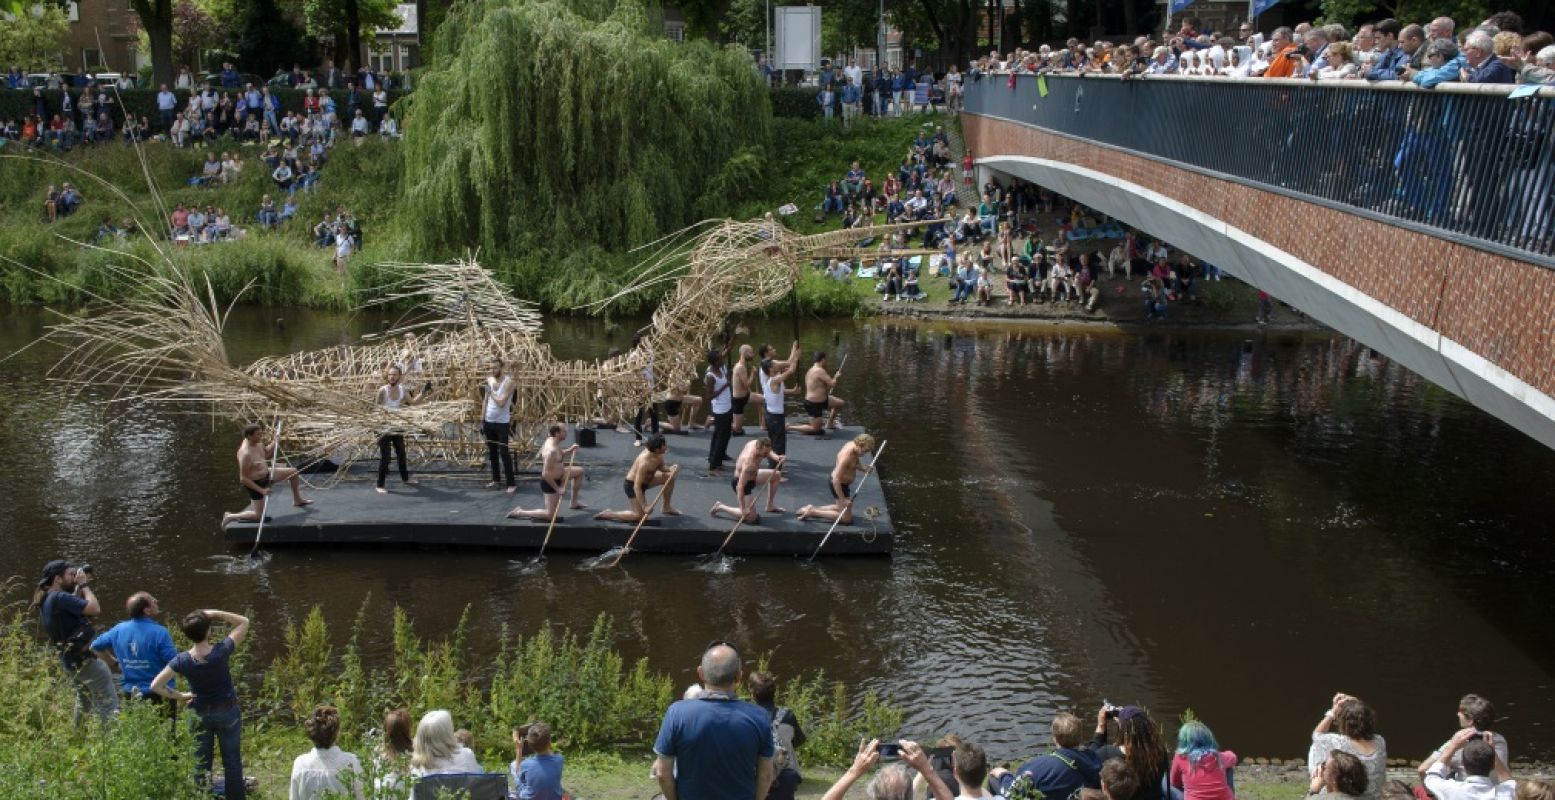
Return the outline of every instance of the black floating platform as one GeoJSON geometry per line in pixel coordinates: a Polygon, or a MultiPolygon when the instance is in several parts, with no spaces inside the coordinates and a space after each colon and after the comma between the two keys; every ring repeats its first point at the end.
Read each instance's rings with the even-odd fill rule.
{"type": "MultiPolygon", "coordinates": [[[[417,485],[402,485],[392,469],[385,496],[374,491],[375,464],[363,464],[331,489],[305,490],[313,505],[295,508],[284,484],[273,493],[262,535],[263,546],[380,545],[501,548],[536,551],[544,538],[547,523],[504,517],[513,507],[538,508],[544,506],[536,473],[520,474],[516,494],[483,488],[490,474],[428,470],[414,475],[417,485]]],[[[800,506],[832,503],[828,482],[838,449],[862,430],[844,427],[822,438],[790,432],[788,439],[787,481],[780,485],[777,501],[787,514],[761,513],[759,524],[742,523],[725,552],[732,554],[810,556],[832,523],[798,520],[794,513],[800,506]]],[[[730,518],[708,514],[714,500],[733,505],[732,459],[720,477],[707,474],[710,432],[700,431],[684,435],[668,434],[667,463],[681,465],[672,501],[682,516],[662,516],[656,509],[633,543],[632,551],[647,553],[709,553],[717,550],[735,524],[730,518]]],[[[547,550],[601,552],[624,544],[635,525],[593,519],[594,512],[630,508],[621,483],[637,449],[630,434],[598,430],[598,446],[580,449],[575,463],[585,468],[586,479],[580,499],[589,509],[568,510],[566,496],[547,550]]],[[[852,524],[838,524],[821,555],[889,555],[894,543],[893,526],[877,475],[870,476],[855,504],[852,524]]],[[[232,545],[251,545],[258,525],[237,522],[226,529],[226,538],[232,545]]],[[[749,437],[733,436],[727,452],[737,458],[749,437]]],[[[765,508],[765,487],[758,487],[758,511],[765,508]]],[[[650,502],[659,488],[648,491],[650,502]]]]}

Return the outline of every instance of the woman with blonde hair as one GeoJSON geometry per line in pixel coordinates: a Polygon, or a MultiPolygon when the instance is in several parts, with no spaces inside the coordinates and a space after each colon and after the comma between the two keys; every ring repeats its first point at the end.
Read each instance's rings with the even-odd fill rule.
{"type": "Polygon", "coordinates": [[[443,709],[436,709],[423,716],[415,732],[410,763],[412,774],[419,776],[441,774],[479,772],[483,771],[473,752],[459,743],[455,736],[455,727],[450,713],[443,709]]]}

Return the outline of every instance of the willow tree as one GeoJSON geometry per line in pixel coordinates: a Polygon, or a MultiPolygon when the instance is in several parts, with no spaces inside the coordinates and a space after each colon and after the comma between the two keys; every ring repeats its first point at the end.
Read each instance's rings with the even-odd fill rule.
{"type": "Polygon", "coordinates": [[[559,259],[579,251],[619,253],[705,217],[724,215],[762,179],[771,142],[770,101],[746,53],[705,43],[675,43],[654,30],[641,6],[626,0],[475,0],[457,5],[435,35],[438,60],[420,79],[406,118],[403,223],[419,256],[444,258],[480,246],[484,259],[559,259]]]}

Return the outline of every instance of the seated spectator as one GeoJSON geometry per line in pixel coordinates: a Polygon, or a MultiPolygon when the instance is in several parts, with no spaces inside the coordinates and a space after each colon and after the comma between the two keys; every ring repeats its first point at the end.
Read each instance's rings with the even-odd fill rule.
{"type": "Polygon", "coordinates": [[[383,722],[382,738],[373,754],[374,772],[377,776],[374,781],[374,788],[380,792],[387,792],[400,786],[408,770],[414,747],[411,732],[411,721],[409,713],[403,709],[395,709],[386,713],[383,722]]]}
{"type": "Polygon", "coordinates": [[[447,710],[439,709],[425,713],[415,731],[410,762],[412,775],[419,776],[459,773],[482,772],[481,767],[472,751],[460,745],[455,737],[455,730],[451,715],[447,710]]]}
{"type": "Polygon", "coordinates": [[[80,192],[71,183],[67,182],[62,184],[57,203],[57,216],[68,216],[73,213],[84,203],[84,199],[80,192]]]}
{"type": "Polygon", "coordinates": [[[1370,783],[1367,771],[1358,758],[1347,752],[1334,750],[1312,771],[1308,796],[1321,795],[1327,800],[1337,800],[1367,796],[1380,797],[1380,785],[1370,783]],[[1367,795],[1368,789],[1374,789],[1377,794],[1367,795]]]}
{"type": "Polygon", "coordinates": [[[350,129],[352,137],[358,140],[358,143],[371,132],[369,122],[361,109],[357,109],[353,118],[350,129]]]}
{"type": "Polygon", "coordinates": [[[1369,707],[1357,698],[1340,693],[1334,696],[1331,708],[1327,710],[1313,731],[1308,760],[1309,775],[1316,780],[1320,768],[1328,759],[1329,753],[1342,752],[1355,757],[1364,770],[1367,780],[1364,796],[1370,800],[1377,800],[1386,781],[1387,758],[1385,740],[1375,730],[1375,714],[1369,707]]]}
{"type": "Polygon", "coordinates": [[[316,247],[331,247],[334,243],[334,222],[328,213],[326,212],[321,222],[317,224],[313,227],[313,236],[316,247]]]}
{"type": "Polygon", "coordinates": [[[275,168],[272,172],[272,179],[280,189],[288,191],[292,190],[295,174],[290,163],[282,160],[275,168]]]}
{"type": "Polygon", "coordinates": [[[211,242],[231,237],[233,233],[230,219],[223,207],[216,207],[214,217],[208,216],[207,229],[211,242]]]}
{"type": "Polygon", "coordinates": [[[1014,774],[1001,769],[994,771],[991,788],[996,789],[998,795],[1007,795],[1009,788],[1017,779],[1024,778],[1030,781],[1031,787],[1046,797],[1067,798],[1085,788],[1099,789],[1100,762],[1090,750],[1080,749],[1083,737],[1083,724],[1079,718],[1066,712],[1057,715],[1051,725],[1052,738],[1055,748],[1054,752],[1039,756],[1025,763],[1014,774]]]}
{"type": "MultiPolygon", "coordinates": [[[[1457,720],[1460,735],[1465,729],[1482,733],[1493,732],[1496,720],[1494,705],[1487,699],[1473,693],[1464,695],[1457,707],[1457,720]]],[[[1418,771],[1422,777],[1433,764],[1439,760],[1446,761],[1448,778],[1461,779],[1465,775],[1460,762],[1461,754],[1457,749],[1447,754],[1451,739],[1418,766],[1418,771]]],[[[1493,733],[1495,755],[1504,763],[1509,763],[1509,748],[1506,740],[1500,733],[1493,733]]]]}
{"type": "Polygon", "coordinates": [[[1512,800],[1516,792],[1516,786],[1505,762],[1494,747],[1495,735],[1492,731],[1480,732],[1472,728],[1464,728],[1448,742],[1426,769],[1423,778],[1425,789],[1437,800],[1512,800]],[[1453,768],[1449,763],[1456,760],[1464,777],[1457,781],[1450,776],[1453,768]]]}
{"type": "Polygon", "coordinates": [[[1230,751],[1220,751],[1211,730],[1198,720],[1190,720],[1179,729],[1177,749],[1172,761],[1169,774],[1169,786],[1183,793],[1183,800],[1235,800],[1233,771],[1238,762],[1236,754],[1230,751]]]}
{"type": "Polygon", "coordinates": [[[191,239],[197,242],[204,241],[205,227],[208,221],[205,214],[196,206],[191,208],[188,217],[188,228],[191,239]]]}
{"type": "Polygon", "coordinates": [[[237,179],[241,173],[242,165],[236,151],[228,153],[224,153],[221,165],[221,183],[226,184],[231,183],[237,179]]]}
{"type": "Polygon", "coordinates": [[[280,218],[275,206],[274,201],[270,194],[265,194],[262,198],[257,217],[261,227],[267,229],[272,229],[279,224],[280,218]]]}
{"type": "Polygon", "coordinates": [[[52,223],[59,217],[60,198],[60,192],[51,184],[47,189],[44,202],[44,209],[45,221],[52,223]]]}
{"type": "Polygon", "coordinates": [[[206,153],[206,159],[202,166],[202,173],[198,182],[199,185],[207,186],[211,185],[220,180],[222,173],[222,166],[215,151],[206,153]]]}
{"type": "MultiPolygon", "coordinates": [[[[866,788],[865,795],[872,800],[912,800],[913,776],[914,771],[926,781],[934,800],[952,800],[951,791],[932,766],[927,754],[917,743],[905,739],[898,741],[902,762],[888,765],[875,776],[866,788]]],[[[879,740],[872,740],[861,745],[851,766],[823,795],[822,800],[843,800],[855,783],[877,765],[880,759],[879,740]]]]}
{"type": "Polygon", "coordinates": [[[175,238],[179,236],[187,236],[189,232],[188,220],[189,214],[183,203],[178,203],[171,215],[171,235],[175,238]]]}
{"type": "Polygon", "coordinates": [[[336,745],[340,723],[339,711],[333,706],[320,705],[303,722],[304,730],[314,746],[311,751],[297,757],[294,761],[290,779],[289,800],[307,800],[345,794],[347,790],[347,782],[355,788],[355,796],[360,799],[364,793],[359,781],[362,774],[362,767],[356,755],[341,750],[336,745]],[[342,782],[341,773],[349,771],[355,776],[342,782]]]}
{"type": "Polygon", "coordinates": [[[100,226],[95,235],[94,242],[98,244],[103,244],[112,240],[120,236],[121,231],[112,223],[111,217],[105,216],[100,226]]]}
{"type": "Polygon", "coordinates": [[[845,176],[842,184],[845,195],[850,199],[862,192],[867,175],[858,161],[853,161],[845,176]]]}
{"type": "Polygon", "coordinates": [[[387,139],[395,139],[400,138],[400,132],[396,121],[393,116],[385,114],[383,121],[380,125],[379,132],[381,136],[387,139]]]}
{"type": "Polygon", "coordinates": [[[564,760],[562,755],[551,751],[551,729],[545,722],[535,722],[513,730],[513,737],[516,756],[510,767],[510,775],[518,800],[561,800],[568,795],[562,785],[564,760]]]}
{"type": "Polygon", "coordinates": [[[297,209],[297,205],[294,196],[288,196],[279,214],[277,222],[279,223],[284,222],[295,216],[297,209]]]}

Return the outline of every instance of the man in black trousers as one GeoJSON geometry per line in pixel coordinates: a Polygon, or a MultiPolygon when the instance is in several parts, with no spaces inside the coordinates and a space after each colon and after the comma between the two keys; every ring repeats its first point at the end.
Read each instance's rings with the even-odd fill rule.
{"type": "Polygon", "coordinates": [[[704,383],[709,387],[710,403],[713,419],[713,432],[709,453],[709,471],[713,474],[721,474],[723,462],[731,459],[726,450],[732,435],[732,394],[730,373],[724,362],[723,353],[717,350],[708,350],[708,369],[704,375],[704,383]]]}

